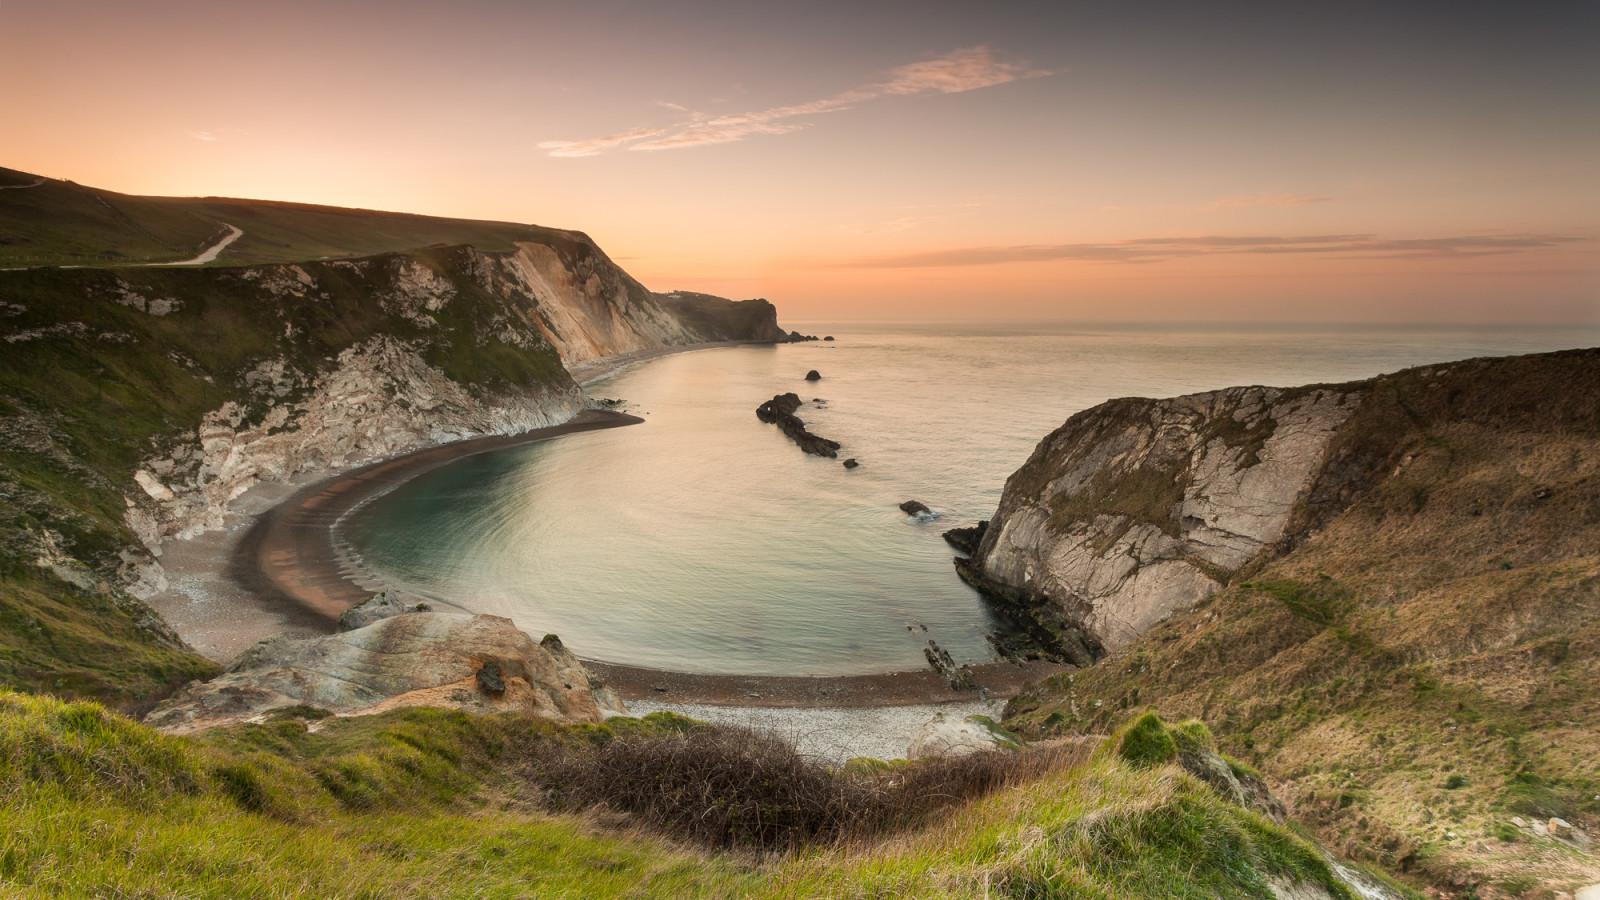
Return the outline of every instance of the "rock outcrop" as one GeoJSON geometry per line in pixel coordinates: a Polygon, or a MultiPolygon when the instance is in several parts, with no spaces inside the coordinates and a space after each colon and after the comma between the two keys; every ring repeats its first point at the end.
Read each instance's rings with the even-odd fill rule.
{"type": "Polygon", "coordinates": [[[956,562],[964,578],[1011,611],[1027,613],[1048,632],[1095,655],[1127,644],[1149,627],[1215,591],[1229,576],[1288,537],[1292,517],[1322,471],[1330,441],[1362,399],[1361,385],[1290,390],[1249,386],[1164,400],[1127,399],[1111,401],[1074,416],[1040,443],[1027,463],[1008,480],[1000,505],[971,558],[956,562]]]}
{"type": "Polygon", "coordinates": [[[906,758],[912,760],[932,757],[955,758],[977,753],[1020,749],[1021,744],[1015,737],[999,728],[988,718],[981,716],[968,716],[960,720],[954,719],[941,712],[936,714],[913,738],[907,750],[906,758]]]}
{"type": "Polygon", "coordinates": [[[367,715],[407,706],[441,706],[472,712],[524,712],[567,723],[601,721],[606,715],[626,712],[614,693],[600,685],[553,635],[538,644],[503,617],[425,612],[391,616],[349,632],[298,641],[275,638],[260,642],[211,682],[194,682],[150,713],[145,723],[172,733],[191,733],[225,725],[261,720],[276,709],[305,705],[343,715],[367,715]]]}
{"type": "Polygon", "coordinates": [[[763,422],[774,424],[806,453],[828,458],[836,458],[841,445],[837,442],[821,437],[807,430],[804,422],[794,414],[803,402],[797,394],[791,392],[776,396],[760,405],[756,411],[757,417],[763,422]]]}
{"type": "Polygon", "coordinates": [[[383,619],[406,614],[432,611],[427,602],[411,598],[403,598],[394,592],[384,591],[374,595],[364,602],[345,610],[339,617],[337,624],[339,631],[351,631],[365,627],[383,619]]]}

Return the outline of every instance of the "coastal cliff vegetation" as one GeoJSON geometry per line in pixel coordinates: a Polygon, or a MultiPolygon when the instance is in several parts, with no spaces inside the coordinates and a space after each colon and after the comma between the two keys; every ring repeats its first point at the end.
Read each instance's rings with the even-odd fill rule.
{"type": "Polygon", "coordinates": [[[778,742],[661,714],[591,726],[559,726],[531,717],[410,709],[370,717],[326,719],[311,709],[286,710],[269,722],[183,738],[161,734],[90,704],[0,692],[0,877],[10,889],[38,895],[375,898],[398,897],[946,897],[1349,898],[1355,896],[1313,845],[1259,812],[1226,799],[1170,756],[1131,752],[1129,739],[960,760],[825,769],[778,742]]]}
{"type": "Polygon", "coordinates": [[[1263,772],[1299,817],[1329,846],[1452,896],[1542,896],[1600,880],[1591,837],[1600,830],[1600,555],[1600,354],[1591,350],[1430,366],[1340,387],[1363,398],[1335,432],[1289,512],[1283,536],[1242,567],[1216,574],[1218,585],[1092,666],[1056,676],[1011,700],[1005,724],[1030,738],[1105,732],[1151,708],[1167,718],[1200,718],[1224,748],[1263,772]]]}
{"type": "MultiPolygon", "coordinates": [[[[144,709],[181,682],[215,672],[215,665],[193,654],[139,599],[165,586],[158,557],[161,540],[219,526],[228,503],[254,483],[337,467],[477,434],[513,433],[566,420],[587,403],[565,367],[606,355],[709,340],[784,340],[770,302],[737,302],[701,295],[654,295],[620,269],[583,234],[556,229],[254,201],[132,197],[47,179],[37,187],[0,193],[0,265],[22,266],[0,272],[0,644],[0,685],[144,709]],[[223,220],[245,230],[214,264],[201,268],[131,267],[133,261],[187,259],[212,238],[223,220]]],[[[4,169],[0,176],[29,184],[37,178],[4,169]]]]}

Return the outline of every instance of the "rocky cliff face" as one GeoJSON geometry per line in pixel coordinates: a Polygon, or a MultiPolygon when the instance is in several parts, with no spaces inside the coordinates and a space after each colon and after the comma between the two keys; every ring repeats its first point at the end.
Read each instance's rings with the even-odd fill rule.
{"type": "Polygon", "coordinates": [[[1324,465],[1330,441],[1362,399],[1359,386],[1291,390],[1246,387],[1163,400],[1128,399],[1112,401],[1076,415],[1041,442],[1027,463],[1008,480],[1001,503],[974,556],[961,564],[968,581],[1028,613],[1064,640],[1077,660],[1123,646],[1156,623],[1216,591],[1229,576],[1288,537],[1296,507],[1306,499],[1324,465]]]}
{"type": "MultiPolygon", "coordinates": [[[[69,561],[100,590],[119,584],[143,597],[165,586],[156,557],[162,540],[218,527],[229,502],[258,482],[347,466],[438,442],[523,431],[565,421],[587,404],[566,366],[602,357],[707,340],[781,340],[771,303],[651,294],[579,233],[537,230],[546,237],[491,253],[471,246],[445,246],[347,259],[215,268],[41,268],[0,273],[0,545],[56,573],[69,561]]],[[[37,652],[48,658],[54,645],[40,637],[37,652]]]]}

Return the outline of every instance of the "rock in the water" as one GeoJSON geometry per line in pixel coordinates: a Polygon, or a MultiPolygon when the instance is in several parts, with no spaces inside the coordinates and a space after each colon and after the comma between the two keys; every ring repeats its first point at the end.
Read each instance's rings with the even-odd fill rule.
{"type": "Polygon", "coordinates": [[[1000,729],[984,716],[969,716],[961,720],[954,720],[939,712],[915,736],[908,747],[906,758],[912,760],[930,757],[962,757],[973,753],[1020,749],[1020,744],[1016,738],[1000,729]]]}
{"type": "Polygon", "coordinates": [[[756,415],[761,421],[775,424],[806,453],[836,459],[840,444],[817,435],[806,429],[805,423],[793,413],[803,404],[800,397],[792,392],[775,396],[757,408],[756,415]]]}
{"type": "Polygon", "coordinates": [[[823,337],[823,341],[833,341],[835,340],[834,336],[829,335],[823,337]]]}
{"type": "Polygon", "coordinates": [[[374,595],[362,603],[345,610],[338,620],[338,631],[350,631],[364,627],[385,618],[411,613],[432,611],[426,602],[415,600],[405,600],[387,590],[374,595]]]}
{"type": "Polygon", "coordinates": [[[805,380],[810,381],[816,381],[820,380],[822,376],[820,374],[817,370],[813,369],[808,371],[805,376],[805,380]]]}
{"type": "Polygon", "coordinates": [[[626,710],[611,690],[592,682],[588,671],[557,642],[538,644],[503,617],[425,612],[392,616],[353,631],[305,640],[269,639],[254,646],[211,682],[191,684],[151,712],[145,723],[171,733],[190,733],[225,725],[258,720],[274,709],[305,704],[344,715],[365,715],[408,706],[441,706],[471,712],[524,712],[564,722],[594,722],[626,710]],[[483,670],[493,663],[504,686],[498,694],[485,690],[483,670]]]}
{"type": "Polygon", "coordinates": [[[933,517],[934,514],[931,509],[919,501],[915,500],[909,500],[899,504],[899,508],[909,516],[926,517],[933,517]]]}
{"type": "Polygon", "coordinates": [[[843,461],[842,465],[847,469],[853,469],[859,467],[860,463],[854,458],[848,458],[843,461]]]}
{"type": "Polygon", "coordinates": [[[989,525],[988,520],[980,520],[976,526],[965,528],[955,528],[944,532],[942,536],[953,548],[960,552],[970,555],[975,554],[989,525]]]}

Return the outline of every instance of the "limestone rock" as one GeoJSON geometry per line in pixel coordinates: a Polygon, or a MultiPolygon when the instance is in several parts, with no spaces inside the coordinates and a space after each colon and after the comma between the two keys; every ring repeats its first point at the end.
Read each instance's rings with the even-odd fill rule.
{"type": "Polygon", "coordinates": [[[258,720],[273,709],[305,704],[344,715],[370,714],[404,706],[446,706],[472,712],[525,712],[564,722],[595,722],[626,710],[610,690],[594,685],[583,665],[557,642],[536,643],[507,618],[425,612],[392,616],[352,631],[306,640],[269,639],[254,646],[211,682],[191,684],[151,712],[145,723],[172,733],[192,733],[219,726],[258,720]],[[486,690],[481,673],[492,663],[503,686],[500,692],[486,690]]]}
{"type": "Polygon", "coordinates": [[[397,594],[388,591],[384,591],[374,595],[366,601],[348,609],[338,619],[338,630],[343,631],[352,631],[366,626],[385,618],[405,614],[431,611],[429,605],[423,601],[412,599],[403,599],[397,594]]]}
{"type": "Polygon", "coordinates": [[[942,712],[936,714],[914,737],[907,750],[906,758],[912,760],[929,757],[959,757],[981,752],[1019,749],[1020,745],[1015,738],[998,729],[983,716],[969,716],[960,720],[952,719],[942,712]]]}
{"type": "Polygon", "coordinates": [[[1221,579],[1284,540],[1297,501],[1308,493],[1322,467],[1327,446],[1362,398],[1357,390],[1319,387],[1291,390],[1248,386],[1164,400],[1127,399],[1111,401],[1074,416],[1040,443],[1027,463],[1008,480],[999,508],[970,561],[960,561],[964,578],[989,594],[1009,596],[1015,605],[1041,611],[1081,631],[1086,643],[1108,651],[1124,646],[1152,625],[1216,591],[1221,579]]]}

